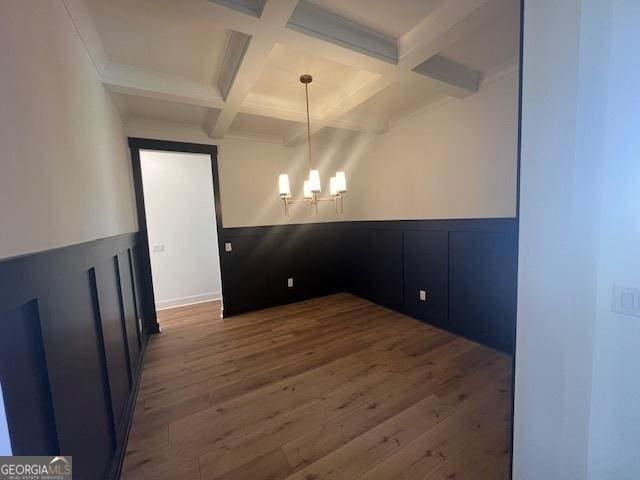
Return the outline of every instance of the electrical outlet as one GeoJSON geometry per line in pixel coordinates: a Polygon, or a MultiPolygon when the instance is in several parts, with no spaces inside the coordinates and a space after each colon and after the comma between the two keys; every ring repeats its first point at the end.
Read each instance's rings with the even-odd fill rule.
{"type": "Polygon", "coordinates": [[[288,278],[287,283],[288,288],[293,288],[294,283],[293,282],[293,278],[288,278]]]}
{"type": "Polygon", "coordinates": [[[638,316],[640,317],[640,289],[636,289],[622,286],[614,285],[613,290],[612,311],[625,315],[638,316]]]}
{"type": "Polygon", "coordinates": [[[419,290],[419,299],[422,301],[426,301],[426,291],[424,290],[419,290]]]}
{"type": "Polygon", "coordinates": [[[225,245],[225,251],[227,252],[231,252],[232,250],[232,243],[230,242],[226,242],[225,245]]]}
{"type": "Polygon", "coordinates": [[[165,245],[163,244],[157,244],[152,246],[152,252],[155,253],[163,252],[165,249],[165,245]]]}

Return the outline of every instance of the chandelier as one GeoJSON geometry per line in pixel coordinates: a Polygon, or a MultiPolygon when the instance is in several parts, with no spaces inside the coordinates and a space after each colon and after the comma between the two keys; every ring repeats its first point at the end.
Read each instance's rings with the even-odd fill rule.
{"type": "Polygon", "coordinates": [[[304,204],[309,206],[311,211],[318,213],[318,202],[333,202],[335,205],[336,213],[343,213],[343,194],[346,193],[346,180],[345,173],[341,171],[336,172],[335,176],[330,178],[329,186],[330,196],[326,197],[320,197],[321,189],[321,183],[319,171],[313,168],[311,145],[309,107],[308,84],[312,82],[312,75],[305,74],[300,77],[300,81],[305,87],[306,105],[308,149],[310,167],[309,178],[303,182],[303,199],[292,199],[291,196],[288,174],[279,174],[279,195],[283,202],[285,215],[289,217],[289,205],[304,204]]]}

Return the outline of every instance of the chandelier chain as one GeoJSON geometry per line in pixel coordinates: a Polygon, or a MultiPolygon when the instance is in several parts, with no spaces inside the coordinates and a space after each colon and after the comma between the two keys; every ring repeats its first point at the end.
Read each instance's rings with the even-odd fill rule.
{"type": "Polygon", "coordinates": [[[308,87],[308,83],[305,83],[306,106],[307,124],[308,141],[309,161],[311,169],[313,169],[312,153],[311,149],[310,126],[309,102],[308,87]]]}

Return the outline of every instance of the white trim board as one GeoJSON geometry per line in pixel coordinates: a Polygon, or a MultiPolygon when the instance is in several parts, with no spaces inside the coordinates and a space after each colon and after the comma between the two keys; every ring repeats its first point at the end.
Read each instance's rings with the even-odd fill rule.
{"type": "Polygon", "coordinates": [[[157,311],[162,310],[184,306],[213,301],[222,300],[221,291],[208,293],[173,299],[157,301],[155,302],[157,311]]]}

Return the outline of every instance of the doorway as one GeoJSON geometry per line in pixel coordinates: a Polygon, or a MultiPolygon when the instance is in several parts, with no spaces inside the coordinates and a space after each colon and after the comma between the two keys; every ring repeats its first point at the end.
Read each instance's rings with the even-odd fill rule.
{"type": "Polygon", "coordinates": [[[215,146],[189,144],[139,139],[130,139],[139,224],[142,266],[146,271],[144,285],[148,307],[147,311],[149,319],[145,320],[152,331],[159,331],[161,326],[173,325],[179,322],[185,310],[200,310],[208,316],[220,317],[222,313],[222,284],[220,262],[221,219],[217,165],[217,150],[215,146]]]}

